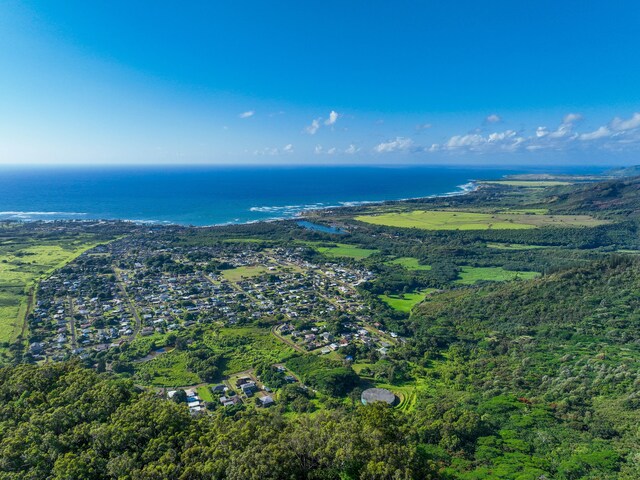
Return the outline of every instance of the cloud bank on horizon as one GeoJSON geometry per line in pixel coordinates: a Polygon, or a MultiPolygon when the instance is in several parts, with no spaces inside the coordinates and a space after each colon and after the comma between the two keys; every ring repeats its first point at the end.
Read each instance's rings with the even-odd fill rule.
{"type": "Polygon", "coordinates": [[[330,0],[312,12],[303,5],[275,6],[252,0],[240,10],[233,2],[201,3],[178,9],[162,4],[113,2],[97,4],[71,0],[63,4],[35,1],[0,3],[0,38],[10,47],[0,51],[0,163],[152,163],[565,163],[610,164],[640,163],[640,64],[637,60],[640,38],[635,34],[640,17],[640,3],[631,0],[586,6],[581,2],[541,0],[536,6],[498,0],[490,7],[471,1],[464,10],[441,2],[375,2],[365,5],[330,0]],[[119,15],[124,7],[131,15],[119,15]]]}

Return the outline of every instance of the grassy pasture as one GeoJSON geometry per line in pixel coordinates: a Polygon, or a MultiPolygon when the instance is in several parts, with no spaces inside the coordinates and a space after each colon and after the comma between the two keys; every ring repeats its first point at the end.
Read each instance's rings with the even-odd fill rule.
{"type": "Polygon", "coordinates": [[[268,272],[268,267],[260,265],[256,265],[254,266],[243,266],[232,269],[222,271],[222,276],[227,280],[233,282],[238,282],[244,279],[256,277],[268,272]]]}
{"type": "Polygon", "coordinates": [[[537,188],[570,185],[572,182],[561,181],[547,180],[530,180],[532,181],[524,180],[500,180],[496,181],[484,181],[480,183],[489,184],[500,185],[517,187],[532,188],[537,188]]]}
{"type": "Polygon", "coordinates": [[[144,384],[149,384],[154,386],[169,387],[175,387],[193,385],[200,383],[200,378],[194,373],[187,371],[187,356],[185,352],[174,351],[158,356],[147,362],[136,364],[134,379],[144,384]]]}
{"type": "Polygon", "coordinates": [[[480,281],[496,281],[494,282],[508,281],[518,279],[531,279],[539,276],[539,272],[521,271],[514,271],[506,270],[501,267],[477,267],[463,266],[461,269],[460,278],[454,282],[458,284],[472,285],[480,281]]]}
{"type": "Polygon", "coordinates": [[[379,298],[383,301],[390,307],[396,310],[408,313],[411,311],[414,306],[424,300],[427,295],[437,290],[428,288],[416,292],[403,294],[385,295],[379,295],[379,298]]]}
{"type": "Polygon", "coordinates": [[[598,220],[586,215],[547,215],[512,213],[491,214],[487,213],[478,213],[459,211],[435,211],[416,210],[400,213],[387,213],[376,215],[364,215],[356,216],[355,220],[376,225],[404,228],[415,228],[427,230],[478,230],[501,229],[528,229],[551,226],[596,226],[608,223],[603,220],[598,220]]]}
{"type": "Polygon", "coordinates": [[[527,214],[540,215],[544,215],[548,214],[549,210],[544,208],[518,208],[516,209],[507,209],[501,210],[497,213],[504,214],[527,214]]]}
{"type": "Polygon", "coordinates": [[[408,270],[431,270],[432,266],[420,264],[418,259],[413,257],[401,257],[390,261],[386,262],[387,264],[392,265],[399,265],[403,267],[408,270]]]}
{"type": "Polygon", "coordinates": [[[356,260],[366,258],[377,252],[377,250],[371,249],[366,249],[351,245],[345,244],[336,244],[336,247],[313,247],[319,252],[330,257],[344,257],[356,259],[356,260]]]}
{"type": "Polygon", "coordinates": [[[96,244],[89,241],[67,241],[61,240],[59,244],[35,245],[28,239],[19,238],[15,240],[3,242],[0,246],[0,342],[13,342],[21,332],[27,305],[28,290],[37,280],[47,275],[71,261],[79,255],[96,244]]]}
{"type": "Polygon", "coordinates": [[[505,243],[487,243],[486,247],[490,248],[502,250],[523,250],[540,249],[549,248],[549,247],[542,245],[513,244],[505,243]]]}
{"type": "Polygon", "coordinates": [[[202,387],[197,387],[196,391],[198,395],[203,401],[207,402],[211,402],[215,401],[211,389],[210,391],[210,386],[204,386],[202,387]]]}
{"type": "Polygon", "coordinates": [[[204,343],[217,353],[224,355],[227,360],[224,365],[222,374],[227,375],[252,368],[258,363],[267,362],[272,364],[279,363],[292,355],[295,351],[272,335],[270,330],[256,327],[242,327],[238,328],[224,328],[216,332],[208,332],[204,337],[204,343]]]}

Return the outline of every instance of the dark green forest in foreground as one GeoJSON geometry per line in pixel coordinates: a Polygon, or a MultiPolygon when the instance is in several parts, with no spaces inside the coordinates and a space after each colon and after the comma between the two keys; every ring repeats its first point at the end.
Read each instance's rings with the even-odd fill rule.
{"type": "MultiPolygon", "coordinates": [[[[329,389],[322,409],[292,412],[284,400],[271,409],[218,408],[204,415],[191,416],[186,405],[163,399],[156,391],[139,387],[133,379],[111,372],[98,373],[92,361],[75,360],[37,365],[21,364],[0,368],[0,479],[405,479],[630,480],[640,478],[640,260],[631,250],[637,243],[637,215],[640,210],[639,181],[626,180],[554,189],[553,194],[527,193],[528,204],[563,213],[597,213],[613,222],[605,227],[502,232],[423,233],[406,229],[391,237],[389,228],[377,227],[351,235],[362,245],[400,256],[410,254],[433,263],[437,252],[448,264],[428,272],[408,272],[372,259],[366,260],[383,278],[363,288],[364,293],[409,285],[440,286],[451,269],[454,279],[464,254],[466,264],[483,265],[498,254],[519,268],[533,264],[544,274],[534,279],[456,287],[431,295],[406,315],[379,310],[388,323],[404,334],[407,340],[374,365],[385,368],[387,383],[408,389],[417,384],[414,408],[404,410],[379,404],[363,406],[358,400],[357,377],[350,368],[311,356],[295,356],[289,360],[311,385],[341,378],[341,388],[329,389]],[[544,244],[549,250],[487,250],[486,241],[544,244]],[[313,369],[326,363],[322,373],[313,369]]],[[[457,209],[473,204],[502,205],[509,193],[492,190],[451,200],[457,209]]],[[[273,242],[276,226],[260,224],[248,227],[228,227],[236,238],[246,229],[262,229],[273,242]]],[[[292,398],[304,395],[291,389],[292,398]]]]}

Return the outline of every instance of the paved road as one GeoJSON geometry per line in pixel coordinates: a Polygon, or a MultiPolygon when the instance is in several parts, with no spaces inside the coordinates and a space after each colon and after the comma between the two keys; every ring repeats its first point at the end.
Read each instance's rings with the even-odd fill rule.
{"type": "Polygon", "coordinates": [[[130,310],[134,317],[136,325],[132,334],[128,337],[127,341],[132,341],[136,337],[140,331],[142,323],[134,304],[127,292],[124,284],[120,275],[120,273],[116,267],[112,266],[114,273],[116,277],[118,287],[129,306],[130,310]]]}
{"type": "Polygon", "coordinates": [[[293,342],[286,339],[281,335],[280,336],[279,330],[282,325],[283,324],[278,324],[280,325],[272,326],[271,329],[271,333],[278,339],[287,345],[299,352],[304,353],[305,351],[304,349],[297,345],[293,342]]]}
{"type": "Polygon", "coordinates": [[[77,348],[76,329],[75,324],[76,322],[74,316],[74,308],[73,301],[70,296],[67,296],[66,301],[67,301],[69,320],[71,339],[72,345],[74,349],[77,348]]]}

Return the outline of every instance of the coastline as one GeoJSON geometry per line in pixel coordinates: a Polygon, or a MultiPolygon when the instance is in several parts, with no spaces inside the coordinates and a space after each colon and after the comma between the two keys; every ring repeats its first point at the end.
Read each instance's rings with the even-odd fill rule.
{"type": "Polygon", "coordinates": [[[32,223],[37,222],[49,223],[60,222],[70,222],[74,223],[87,222],[126,222],[141,225],[147,225],[172,227],[207,228],[221,227],[233,225],[243,225],[305,219],[309,212],[355,207],[365,205],[379,205],[388,202],[401,202],[424,199],[455,197],[475,193],[480,187],[480,181],[474,179],[457,186],[458,190],[440,194],[424,195],[413,197],[405,197],[397,199],[390,199],[355,201],[346,201],[325,205],[319,203],[306,205],[299,205],[264,207],[252,207],[248,210],[261,212],[283,210],[291,212],[290,215],[280,216],[244,221],[233,221],[203,225],[198,225],[149,219],[102,218],[88,219],[77,218],[88,214],[79,212],[39,211],[0,211],[0,215],[6,214],[15,216],[17,218],[0,219],[0,221],[32,223]],[[36,218],[27,218],[31,216],[42,217],[64,215],[72,218],[54,218],[50,219],[36,218]]]}

